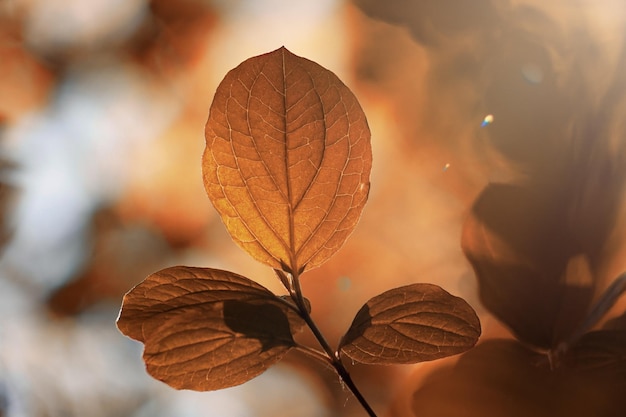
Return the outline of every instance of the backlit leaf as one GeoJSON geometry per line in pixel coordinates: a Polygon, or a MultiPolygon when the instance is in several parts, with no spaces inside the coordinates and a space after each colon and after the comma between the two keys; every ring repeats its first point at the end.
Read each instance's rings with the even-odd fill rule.
{"type": "Polygon", "coordinates": [[[292,334],[304,325],[303,320],[281,300],[264,287],[242,276],[226,271],[214,269],[177,266],[165,269],[153,274],[126,294],[118,322],[118,327],[124,334],[145,344],[144,359],[149,374],[175,388],[203,391],[220,389],[241,384],[264,372],[267,368],[278,361],[294,344],[292,334]]]}
{"type": "Polygon", "coordinates": [[[296,56],[283,47],[270,53],[248,59],[228,73],[217,89],[205,129],[206,147],[203,157],[203,178],[208,195],[235,242],[256,259],[274,268],[298,272],[320,266],[342,246],[357,223],[368,195],[372,157],[369,130],[365,116],[355,96],[334,74],[312,61],[296,56]]]}
{"type": "Polygon", "coordinates": [[[432,360],[464,352],[474,346],[481,332],[479,319],[473,309],[461,298],[453,296],[438,286],[420,283],[392,289],[369,300],[357,314],[350,328],[342,340],[340,350],[354,361],[371,364],[406,364],[432,360]]]}

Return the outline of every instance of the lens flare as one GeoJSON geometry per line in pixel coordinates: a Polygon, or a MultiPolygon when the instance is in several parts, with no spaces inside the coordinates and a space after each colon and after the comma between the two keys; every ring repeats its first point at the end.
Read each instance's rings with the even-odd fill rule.
{"type": "Polygon", "coordinates": [[[481,127],[484,127],[491,124],[494,120],[494,116],[492,114],[488,114],[483,120],[481,124],[481,127]]]}

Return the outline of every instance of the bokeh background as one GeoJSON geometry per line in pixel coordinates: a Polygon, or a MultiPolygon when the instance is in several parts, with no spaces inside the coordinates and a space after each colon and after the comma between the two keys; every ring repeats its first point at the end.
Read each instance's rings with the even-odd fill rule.
{"type": "MultiPolygon", "coordinates": [[[[240,387],[209,393],[175,391],[145,375],[140,346],[114,327],[123,294],[157,269],[180,264],[228,269],[247,276],[280,293],[280,284],[268,269],[249,258],[230,239],[205,194],[200,173],[204,125],[215,88],[227,71],[246,59],[283,46],[333,71],[351,88],[363,106],[371,128],[374,157],[371,192],[361,222],[344,248],[325,265],[304,275],[303,286],[321,328],[335,345],[364,301],[392,287],[417,282],[433,282],[469,301],[482,318],[483,340],[535,341],[533,329],[519,331],[520,310],[542,331],[546,304],[580,317],[626,267],[624,188],[626,164],[626,5],[622,0],[492,0],[317,0],[0,0],[0,235],[0,417],[127,417],[361,416],[365,414],[330,370],[295,353],[260,377],[240,387]],[[486,214],[505,236],[508,222],[523,225],[517,233],[532,229],[530,246],[547,249],[577,241],[576,247],[562,256],[567,267],[554,286],[514,277],[515,284],[485,288],[485,281],[478,281],[460,246],[466,219],[486,214]],[[487,185],[512,184],[525,191],[488,194],[485,211],[473,204],[487,185]],[[561,294],[561,288],[584,288],[584,298],[561,294]],[[512,313],[502,306],[512,299],[522,306],[512,313]],[[568,232],[550,226],[566,218],[568,232]]],[[[380,416],[445,415],[537,415],[582,412],[554,393],[534,400],[527,387],[546,375],[528,377],[519,367],[528,353],[487,344],[455,378],[455,359],[403,367],[351,367],[355,380],[380,416]],[[498,362],[515,364],[491,380],[521,380],[503,400],[486,385],[471,396],[494,407],[472,413],[472,398],[458,398],[490,362],[498,362]]],[[[624,300],[620,298],[601,322],[624,328],[624,300]]],[[[626,342],[616,346],[623,383],[626,342]]],[[[593,391],[591,408],[613,401],[593,391]]],[[[543,391],[573,390],[557,381],[543,391]]],[[[583,381],[575,387],[581,396],[591,388],[583,381]]],[[[550,321],[549,338],[563,330],[550,321]]]]}

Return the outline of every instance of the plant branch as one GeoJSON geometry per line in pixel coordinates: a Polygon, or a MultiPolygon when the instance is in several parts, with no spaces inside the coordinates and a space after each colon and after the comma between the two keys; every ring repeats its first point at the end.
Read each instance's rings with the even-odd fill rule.
{"type": "MultiPolygon", "coordinates": [[[[341,379],[366,411],[370,417],[377,417],[375,413],[354,383],[349,373],[342,362],[338,351],[333,350],[313,320],[309,313],[301,290],[298,273],[291,274],[291,285],[288,290],[292,298],[300,311],[300,315],[310,329],[320,345],[323,349],[326,355],[323,355],[326,362],[330,363],[341,379]]],[[[315,352],[322,353],[315,350],[315,352]]]]}
{"type": "Polygon", "coordinates": [[[290,295],[292,295],[292,289],[291,291],[292,286],[290,281],[286,274],[282,271],[278,269],[273,269],[275,273],[285,288],[289,291],[290,295]]]}

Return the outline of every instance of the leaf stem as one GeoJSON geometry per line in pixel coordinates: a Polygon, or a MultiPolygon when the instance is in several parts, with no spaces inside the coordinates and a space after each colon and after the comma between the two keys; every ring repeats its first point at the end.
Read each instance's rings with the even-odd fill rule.
{"type": "MultiPolygon", "coordinates": [[[[299,280],[299,273],[291,273],[291,285],[287,288],[292,298],[298,307],[300,315],[310,329],[320,345],[327,355],[323,355],[326,361],[330,363],[342,380],[370,417],[377,417],[376,414],[358,389],[341,360],[339,352],[332,349],[327,341],[317,326],[312,319],[307,308],[302,292],[299,280]]],[[[315,350],[314,352],[322,353],[315,350]]]]}
{"type": "Polygon", "coordinates": [[[334,370],[334,368],[331,357],[330,359],[326,353],[310,347],[304,345],[296,344],[295,349],[313,358],[325,363],[331,366],[334,370]]]}

